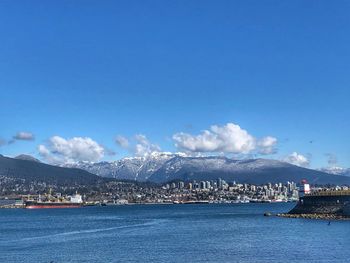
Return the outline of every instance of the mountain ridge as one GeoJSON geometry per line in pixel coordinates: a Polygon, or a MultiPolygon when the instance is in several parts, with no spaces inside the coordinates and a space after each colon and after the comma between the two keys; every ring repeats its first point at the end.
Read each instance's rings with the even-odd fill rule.
{"type": "Polygon", "coordinates": [[[62,167],[51,165],[36,161],[36,159],[25,156],[25,158],[11,158],[0,155],[0,175],[31,180],[39,180],[67,185],[72,184],[93,184],[102,179],[101,177],[142,182],[149,182],[162,184],[169,181],[178,180],[188,181],[197,180],[214,180],[221,178],[229,182],[235,181],[243,183],[261,184],[270,182],[273,183],[291,181],[298,182],[304,179],[308,180],[311,184],[343,184],[350,185],[350,177],[341,175],[327,173],[323,171],[309,169],[293,165],[289,163],[268,159],[247,159],[241,160],[231,159],[223,156],[191,157],[176,154],[166,153],[156,153],[143,157],[129,157],[110,162],[105,161],[96,163],[86,162],[80,162],[72,164],[67,164],[62,167]]]}
{"type": "Polygon", "coordinates": [[[76,168],[68,168],[51,165],[40,162],[34,161],[35,158],[28,160],[19,159],[15,158],[7,157],[0,155],[0,176],[18,179],[23,179],[29,181],[41,181],[43,182],[69,186],[79,184],[84,185],[89,184],[94,184],[101,179],[99,176],[95,175],[83,170],[76,168]]]}
{"type": "Polygon", "coordinates": [[[260,184],[269,182],[273,183],[278,182],[291,181],[298,182],[305,178],[312,184],[350,184],[350,177],[330,174],[325,172],[301,167],[288,163],[276,160],[259,158],[253,159],[236,160],[221,156],[195,157],[191,157],[167,153],[158,153],[143,157],[129,157],[111,162],[90,163],[82,162],[68,165],[68,167],[73,167],[83,169],[103,177],[111,177],[119,179],[123,179],[141,181],[148,181],[158,183],[162,183],[174,180],[182,180],[186,181],[195,180],[216,180],[218,177],[228,181],[236,181],[244,183],[251,183],[260,184]]]}
{"type": "Polygon", "coordinates": [[[21,154],[13,158],[15,159],[24,160],[37,162],[41,163],[41,161],[37,159],[30,155],[26,154],[21,154]]]}

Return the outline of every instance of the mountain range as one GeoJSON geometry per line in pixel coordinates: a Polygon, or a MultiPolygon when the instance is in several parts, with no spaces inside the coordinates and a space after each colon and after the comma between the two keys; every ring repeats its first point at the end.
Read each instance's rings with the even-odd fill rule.
{"type": "Polygon", "coordinates": [[[221,178],[229,182],[236,181],[242,183],[262,184],[269,182],[273,183],[291,181],[298,182],[304,179],[308,180],[311,184],[335,184],[340,185],[345,184],[350,185],[350,176],[345,176],[349,170],[323,171],[304,168],[276,160],[264,159],[256,159],[236,160],[225,157],[218,156],[206,157],[190,157],[178,154],[164,153],[153,153],[145,157],[131,157],[109,162],[81,162],[66,164],[62,167],[46,164],[28,155],[21,155],[14,158],[6,157],[0,155],[0,176],[24,179],[31,181],[44,181],[48,183],[54,183],[62,185],[72,185],[76,184],[85,185],[92,185],[105,178],[114,178],[120,180],[129,180],[141,182],[145,182],[164,183],[170,181],[179,180],[188,181],[195,180],[199,181],[204,180],[214,180],[221,178]]]}
{"type": "Polygon", "coordinates": [[[102,179],[98,176],[81,169],[73,168],[67,168],[50,165],[43,163],[36,159],[28,155],[21,155],[14,158],[7,157],[0,155],[0,176],[18,179],[23,179],[27,181],[40,181],[45,182],[51,184],[51,183],[63,186],[64,185],[68,186],[79,185],[92,185],[97,183],[97,182],[102,179]]]}
{"type": "Polygon", "coordinates": [[[64,165],[66,167],[82,169],[103,177],[110,177],[118,179],[134,180],[139,181],[149,181],[157,183],[163,183],[168,181],[177,180],[189,181],[192,180],[214,180],[221,178],[229,182],[234,181],[245,183],[261,184],[269,182],[273,183],[291,181],[298,182],[304,179],[308,180],[312,184],[350,184],[350,177],[337,174],[332,174],[322,171],[304,168],[276,160],[264,159],[256,159],[236,160],[225,157],[218,156],[206,157],[189,157],[176,154],[155,152],[145,157],[140,157],[124,158],[120,160],[109,162],[99,162],[95,163],[85,162],[64,165]]]}

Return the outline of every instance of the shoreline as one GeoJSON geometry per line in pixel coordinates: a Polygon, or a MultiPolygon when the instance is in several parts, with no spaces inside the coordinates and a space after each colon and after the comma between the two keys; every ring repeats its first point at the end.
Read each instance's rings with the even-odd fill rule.
{"type": "MultiPolygon", "coordinates": [[[[179,203],[169,202],[161,202],[131,203],[123,203],[119,204],[115,203],[109,203],[105,205],[97,204],[85,204],[81,206],[84,207],[98,207],[123,206],[146,205],[144,206],[151,205],[194,205],[192,204],[199,205],[207,205],[212,204],[216,205],[225,204],[230,205],[228,204],[235,205],[240,204],[244,205],[251,204],[278,204],[281,202],[275,202],[267,203],[263,202],[255,203],[257,202],[243,203],[239,203],[241,202],[235,203],[216,202],[202,201],[195,201],[191,202],[183,202],[179,203]]],[[[26,207],[23,205],[17,205],[12,204],[8,205],[4,205],[0,206],[0,209],[23,209],[26,207]]]]}

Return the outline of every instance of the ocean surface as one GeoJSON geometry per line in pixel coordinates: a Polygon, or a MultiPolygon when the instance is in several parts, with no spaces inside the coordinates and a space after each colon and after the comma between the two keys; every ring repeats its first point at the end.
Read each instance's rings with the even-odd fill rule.
{"type": "Polygon", "coordinates": [[[294,203],[284,203],[280,204],[246,204],[168,205],[138,205],[103,207],[91,207],[75,209],[52,209],[44,210],[0,209],[0,263],[13,262],[29,263],[48,262],[180,262],[307,262],[350,262],[350,221],[333,221],[329,226],[327,221],[321,221],[272,217],[264,217],[263,212],[268,211],[276,213],[285,212],[293,207],[294,203]]]}

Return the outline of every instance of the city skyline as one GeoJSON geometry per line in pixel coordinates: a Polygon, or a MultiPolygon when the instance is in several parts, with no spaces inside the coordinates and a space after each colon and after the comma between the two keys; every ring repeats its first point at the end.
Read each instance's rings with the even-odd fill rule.
{"type": "Polygon", "coordinates": [[[350,153],[347,138],[350,131],[348,99],[350,95],[348,69],[348,45],[350,38],[346,30],[350,24],[348,3],[341,1],[331,6],[326,1],[308,2],[286,2],[273,5],[261,2],[238,2],[224,1],[217,3],[202,1],[200,5],[195,1],[149,4],[105,1],[103,5],[92,2],[78,2],[42,3],[37,7],[26,3],[4,2],[0,4],[1,59],[0,68],[1,111],[0,154],[7,156],[29,154],[46,162],[117,160],[127,156],[142,156],[153,151],[183,152],[189,155],[225,155],[231,158],[264,158],[282,160],[306,167],[317,168],[338,166],[350,168],[350,153]]]}

